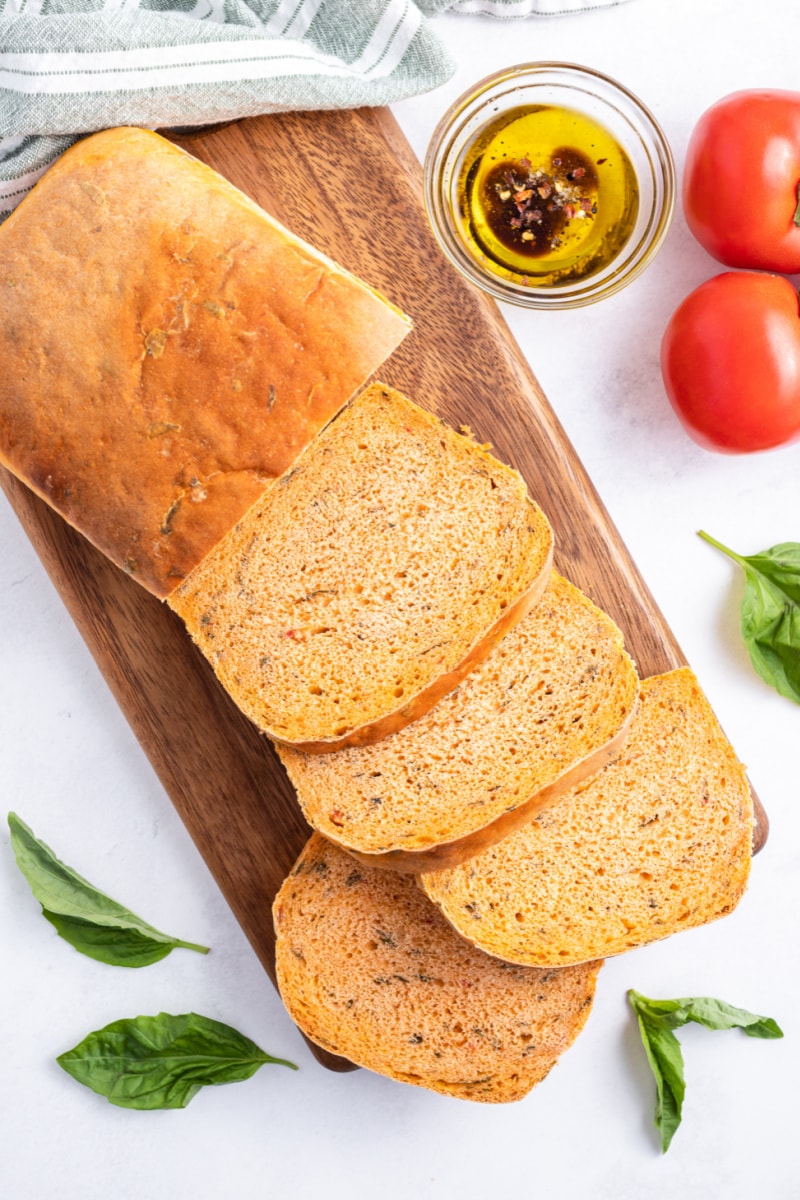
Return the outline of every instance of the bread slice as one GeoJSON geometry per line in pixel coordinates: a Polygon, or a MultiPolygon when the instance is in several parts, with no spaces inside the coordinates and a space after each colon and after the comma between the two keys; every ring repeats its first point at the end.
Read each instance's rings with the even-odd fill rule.
{"type": "Polygon", "coordinates": [[[282,227],[218,174],[151,131],[126,128],[104,131],[79,142],[60,158],[0,228],[0,353],[4,365],[0,396],[0,460],[142,585],[163,598],[179,583],[391,353],[410,328],[410,320],[366,285],[282,227]]]}
{"type": "Polygon", "coordinates": [[[496,1102],[518,1100],[543,1079],[582,1029],[591,1007],[600,962],[551,972],[500,963],[460,939],[409,877],[362,866],[315,834],[274,900],[277,980],[284,1003],[301,1030],[315,1043],[372,1071],[444,1094],[475,1101],[496,1102]]]}
{"type": "Polygon", "coordinates": [[[539,598],[548,581],[553,538],[547,519],[529,499],[521,477],[482,448],[396,392],[376,383],[354,400],[309,446],[292,470],[273,486],[169,599],[240,708],[270,737],[316,753],[375,740],[415,720],[458,683],[539,598]]]}
{"type": "Polygon", "coordinates": [[[643,681],[640,705],[622,754],[599,774],[509,838],[455,870],[423,875],[420,884],[458,932],[476,945],[506,961],[540,967],[560,966],[614,955],[731,913],[745,890],[750,865],[753,818],[752,798],[746,776],[690,669],[684,668],[643,681]]]}
{"type": "Polygon", "coordinates": [[[278,748],[310,825],[363,861],[404,871],[436,870],[463,862],[531,819],[541,807],[602,766],[621,746],[638,699],[638,677],[615,624],[568,581],[553,572],[544,597],[457,689],[419,720],[375,745],[342,750],[333,755],[313,756],[284,748],[278,748]]]}

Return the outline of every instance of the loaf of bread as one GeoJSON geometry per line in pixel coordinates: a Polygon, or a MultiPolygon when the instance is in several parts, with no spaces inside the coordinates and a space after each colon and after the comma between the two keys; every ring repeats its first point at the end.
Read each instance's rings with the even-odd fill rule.
{"type": "Polygon", "coordinates": [[[152,132],[128,128],[104,131],[79,142],[62,156],[0,228],[0,352],[4,366],[0,397],[0,460],[141,584],[163,598],[182,580],[389,355],[409,329],[409,320],[375,292],[283,228],[218,174],[152,132]]]}
{"type": "Polygon", "coordinates": [[[549,577],[553,535],[544,514],[529,500],[522,478],[472,441],[392,390],[375,383],[355,399],[310,444],[290,472],[277,481],[168,599],[241,709],[271,738],[317,753],[376,740],[417,719],[460,682],[541,596],[549,577]]]}
{"type": "Polygon", "coordinates": [[[614,955],[731,913],[745,890],[750,867],[753,820],[752,798],[746,776],[690,669],[684,668],[643,681],[640,704],[626,744],[616,760],[515,834],[457,869],[422,875],[421,885],[458,932],[472,943],[506,961],[540,967],[560,966],[614,955]]]}
{"type": "Polygon", "coordinates": [[[332,755],[310,755],[280,746],[279,751],[309,824],[364,862],[405,871],[427,871],[457,865],[527,822],[548,802],[600,768],[622,746],[638,697],[638,677],[615,624],[570,583],[554,572],[543,598],[459,686],[419,720],[375,745],[342,750],[332,755]]]}
{"type": "Polygon", "coordinates": [[[277,981],[285,1006],[301,1030],[315,1043],[372,1071],[444,1094],[475,1101],[496,1102],[519,1100],[541,1081],[582,1029],[591,1007],[600,962],[549,972],[503,964],[475,949],[457,935],[415,885],[413,878],[365,867],[315,833],[275,899],[277,981]]]}

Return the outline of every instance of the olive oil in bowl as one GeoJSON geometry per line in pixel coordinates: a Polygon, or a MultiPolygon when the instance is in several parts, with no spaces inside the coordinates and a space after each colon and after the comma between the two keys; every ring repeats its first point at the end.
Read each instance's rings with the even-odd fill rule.
{"type": "Polygon", "coordinates": [[[516,65],[491,75],[456,100],[440,120],[427,150],[424,168],[424,198],[433,231],[446,258],[469,280],[497,299],[529,308],[556,309],[582,306],[616,293],[639,275],[655,257],[666,236],[674,209],[675,170],[668,142],[651,112],[623,85],[592,69],[574,64],[545,62],[516,65]]]}
{"type": "Polygon", "coordinates": [[[550,104],[509,110],[483,130],[465,155],[458,186],[458,205],[463,235],[485,261],[486,267],[500,276],[551,288],[588,277],[608,265],[619,254],[635,227],[639,207],[636,175],[628,155],[607,129],[584,113],[550,104]]]}

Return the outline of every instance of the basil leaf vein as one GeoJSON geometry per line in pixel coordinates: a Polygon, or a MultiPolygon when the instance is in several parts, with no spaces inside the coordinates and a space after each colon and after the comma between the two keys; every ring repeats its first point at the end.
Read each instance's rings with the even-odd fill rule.
{"type": "Polygon", "coordinates": [[[656,1083],[657,1097],[654,1121],[660,1133],[662,1152],[666,1152],[681,1121],[682,1107],[686,1089],[682,1051],[673,1030],[692,1021],[712,1030],[742,1029],[747,1036],[768,1039],[783,1038],[783,1033],[775,1021],[710,997],[695,997],[659,1000],[646,997],[631,988],[628,993],[629,1002],[637,1017],[640,1034],[647,1058],[656,1083]]]}
{"type": "Polygon", "coordinates": [[[746,582],[740,613],[741,630],[752,664],[759,675],[783,696],[800,703],[800,543],[780,543],[763,552],[750,556],[739,555],[703,531],[699,531],[699,536],[739,564],[745,572],[746,582]]]}
{"type": "Polygon", "coordinates": [[[42,908],[43,914],[53,925],[60,936],[81,953],[106,964],[130,967],[141,967],[159,961],[177,947],[208,953],[208,948],[164,934],[100,891],[57,857],[47,845],[36,838],[32,831],[13,811],[8,816],[12,847],[17,864],[42,908]]]}
{"type": "Polygon", "coordinates": [[[58,1056],[57,1063],[75,1079],[116,1106],[141,1110],[184,1108],[202,1087],[248,1080],[262,1065],[269,1063],[297,1069],[294,1063],[267,1054],[251,1040],[228,1025],[195,1013],[176,1015],[161,1013],[115,1021],[102,1029],[89,1034],[74,1048],[58,1056]]]}

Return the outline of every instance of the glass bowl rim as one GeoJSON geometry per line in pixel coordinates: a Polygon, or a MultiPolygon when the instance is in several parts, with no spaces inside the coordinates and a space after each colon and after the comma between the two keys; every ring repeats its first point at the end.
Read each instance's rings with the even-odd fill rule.
{"type": "MultiPolygon", "coordinates": [[[[428,218],[441,251],[460,273],[492,297],[526,308],[551,309],[580,307],[614,294],[637,278],[660,250],[669,229],[674,212],[677,186],[675,163],[666,134],[655,116],[638,96],[618,80],[592,67],[556,59],[520,63],[495,71],[474,83],[452,102],[440,118],[430,138],[423,163],[423,196],[428,218]],[[534,286],[526,289],[483,268],[458,233],[441,181],[454,145],[465,124],[475,117],[504,83],[539,81],[568,89],[580,80],[597,83],[599,87],[583,89],[603,102],[606,98],[601,88],[624,101],[619,113],[630,123],[631,110],[643,123],[646,137],[634,126],[654,173],[654,202],[648,215],[648,231],[631,262],[621,270],[592,282],[591,275],[571,291],[534,286]],[[448,244],[448,234],[459,251],[448,244]]],[[[479,124],[467,141],[477,138],[483,126],[479,124]]]]}

